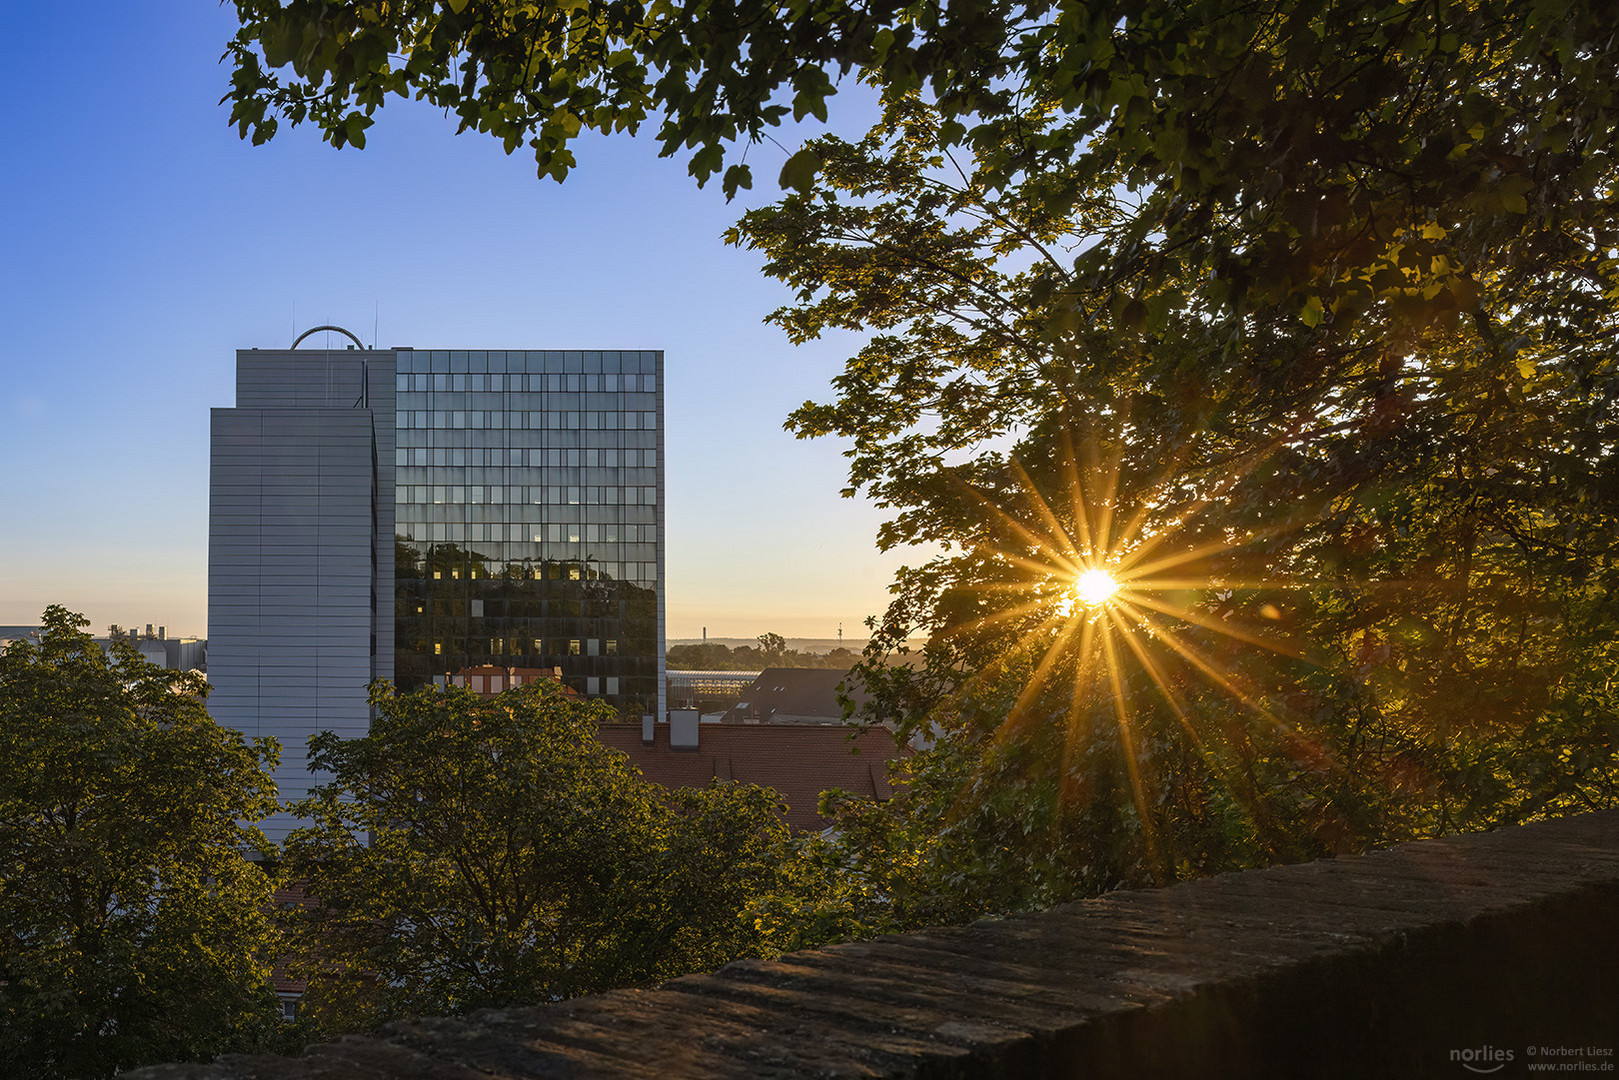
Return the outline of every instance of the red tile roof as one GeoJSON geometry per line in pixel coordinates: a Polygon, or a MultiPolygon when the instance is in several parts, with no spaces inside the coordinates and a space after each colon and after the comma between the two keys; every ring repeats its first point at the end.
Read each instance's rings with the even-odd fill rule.
{"type": "Polygon", "coordinates": [[[697,751],[671,750],[668,724],[656,724],[654,745],[643,746],[640,725],[602,725],[599,736],[603,744],[623,752],[648,780],[669,787],[702,787],[715,778],[767,786],[779,791],[787,804],[786,821],[795,829],[818,830],[828,826],[816,811],[821,791],[836,787],[873,798],[888,798],[887,763],[897,757],[910,755],[909,749],[896,749],[892,735],[882,728],[864,732],[850,740],[850,729],[842,725],[764,724],[700,724],[697,751]]]}

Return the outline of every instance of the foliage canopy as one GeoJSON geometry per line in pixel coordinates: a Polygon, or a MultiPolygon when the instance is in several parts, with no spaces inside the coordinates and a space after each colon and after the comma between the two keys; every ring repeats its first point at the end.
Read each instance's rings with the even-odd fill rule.
{"type": "Polygon", "coordinates": [[[716,641],[668,646],[667,665],[673,669],[742,671],[774,667],[832,668],[846,670],[854,665],[858,658],[851,650],[839,646],[824,654],[790,649],[780,635],[769,633],[758,637],[759,646],[742,645],[733,648],[716,641]]]}
{"type": "Polygon", "coordinates": [[[755,901],[781,887],[789,864],[787,834],[772,790],[717,782],[707,789],[670,792],[651,784],[594,737],[598,723],[615,719],[610,707],[566,697],[551,684],[538,684],[486,699],[457,688],[400,695],[384,684],[372,696],[378,713],[369,737],[346,741],[325,733],[312,740],[312,763],[334,777],[297,808],[312,824],[288,836],[286,873],[316,899],[286,914],[295,943],[291,974],[309,980],[304,1010],[316,1030],[361,1030],[385,1019],[546,1001],[705,970],[773,948],[748,912],[755,901]]]}
{"type": "Polygon", "coordinates": [[[272,741],[253,743],[213,723],[203,707],[206,685],[198,675],[158,669],[121,641],[106,655],[81,629],[86,621],[54,605],[45,612],[41,642],[15,641],[0,656],[0,951],[0,1072],[13,1076],[90,1078],[166,1061],[208,1060],[225,1051],[251,1048],[274,1036],[281,1014],[268,985],[274,938],[266,915],[271,881],[242,854],[265,844],[251,824],[275,809],[275,791],[266,771],[278,752],[272,741]]]}
{"type": "MultiPolygon", "coordinates": [[[[865,667],[879,708],[940,739],[886,815],[847,802],[845,859],[894,902],[884,915],[914,926],[953,899],[952,918],[1043,903],[1118,886],[1610,805],[1619,799],[1619,701],[1612,686],[1619,523],[1619,377],[1615,361],[1611,41],[1582,13],[1506,4],[1450,7],[1442,26],[1412,7],[1393,22],[1364,5],[1330,7],[1368,20],[1338,28],[1320,73],[1295,61],[1289,36],[1250,36],[1245,62],[1269,73],[1230,106],[1216,167],[1191,178],[1160,142],[1205,135],[1187,116],[1160,130],[1155,111],[1074,144],[1070,111],[1038,99],[1006,125],[1002,146],[1045,147],[1047,167],[1007,179],[999,153],[957,154],[948,111],[914,97],[897,98],[864,140],[811,143],[822,169],[813,190],[746,215],[730,238],[767,253],[767,271],[795,288],[797,302],[772,316],[798,341],[838,328],[872,334],[837,382],[837,400],[798,409],[789,424],[801,434],[851,439],[852,483],[896,510],[883,542],[942,541],[958,552],[904,575],[882,630],[891,648],[920,628],[934,635],[916,668],[865,667]],[[1067,585],[1087,567],[1138,575],[1102,610],[1078,611],[1067,585]],[[1245,138],[1275,122],[1275,161],[1244,155],[1245,138]]],[[[1297,6],[1287,27],[1307,26],[1317,9],[1297,6]]]]}
{"type": "MultiPolygon", "coordinates": [[[[843,860],[868,882],[845,898],[903,921],[940,915],[931,898],[957,897],[955,916],[1049,901],[1097,889],[1597,806],[1619,800],[1619,706],[1613,685],[1619,519],[1618,235],[1619,43],[1600,4],[1493,0],[1434,5],[1385,0],[924,4],[517,4],[502,0],[392,5],[241,2],[231,102],[242,131],[269,138],[278,118],[317,123],[335,144],[352,141],[387,94],[417,93],[515,148],[527,140],[543,173],[564,176],[579,131],[630,128],[657,117],[665,153],[687,148],[699,181],[788,114],[821,116],[833,73],[856,71],[883,92],[884,117],[863,139],[821,138],[790,156],[780,179],[797,193],[743,218],[729,239],[761,251],[796,301],[773,316],[795,341],[842,329],[868,335],[826,403],[806,403],[789,422],[800,435],[851,439],[851,485],[895,511],[881,542],[940,541],[951,553],[902,577],[874,648],[896,647],[919,628],[934,636],[915,667],[866,666],[877,709],[937,739],[888,815],[849,803],[843,860]],[[1062,583],[1082,566],[1140,564],[1180,579],[1091,613],[1072,609],[1062,583]]],[[[728,195],[750,180],[738,161],[723,174],[728,195]]]]}

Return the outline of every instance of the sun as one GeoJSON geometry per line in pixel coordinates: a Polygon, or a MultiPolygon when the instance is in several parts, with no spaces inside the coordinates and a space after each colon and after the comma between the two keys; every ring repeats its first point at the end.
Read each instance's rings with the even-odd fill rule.
{"type": "MultiPolygon", "coordinates": [[[[1016,458],[1009,460],[1012,483],[1006,492],[973,491],[997,537],[982,548],[1005,575],[976,584],[982,605],[962,605],[962,621],[942,624],[937,633],[970,642],[975,635],[1009,633],[994,659],[978,668],[955,692],[963,699],[1007,673],[1023,684],[994,737],[998,743],[1023,737],[1033,725],[1055,722],[1066,726],[1059,776],[1072,777],[1087,748],[1091,704],[1111,703],[1132,798],[1143,827],[1150,859],[1155,860],[1153,764],[1140,729],[1149,709],[1184,730],[1191,751],[1237,793],[1241,783],[1229,777],[1229,761],[1240,755],[1229,732],[1202,715],[1200,685],[1230,698],[1264,725],[1298,738],[1293,725],[1242,673],[1225,641],[1303,660],[1304,649],[1269,626],[1252,625],[1225,602],[1236,593],[1313,587],[1310,582],[1275,575],[1245,553],[1249,545],[1287,526],[1245,532],[1209,524],[1229,493],[1270,451],[1257,452],[1205,475],[1197,491],[1184,492],[1168,484],[1169,471],[1125,480],[1122,447],[1104,457],[1093,435],[1079,454],[1071,435],[1063,430],[1054,472],[1043,489],[1016,458]],[[1071,679],[1067,709],[1047,692],[1071,679]]],[[[1056,796],[1066,800],[1079,790],[1064,781],[1056,796]]]]}
{"type": "Polygon", "coordinates": [[[1093,608],[1100,607],[1113,597],[1120,587],[1114,577],[1105,570],[1093,568],[1080,573],[1071,587],[1073,594],[1085,605],[1093,608]]]}

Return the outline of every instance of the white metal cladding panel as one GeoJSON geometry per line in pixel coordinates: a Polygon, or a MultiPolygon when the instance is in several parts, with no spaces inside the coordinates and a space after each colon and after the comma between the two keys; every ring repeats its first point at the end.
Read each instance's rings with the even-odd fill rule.
{"type": "Polygon", "coordinates": [[[214,409],[211,415],[209,571],[210,709],[215,719],[250,736],[261,735],[257,712],[258,680],[256,647],[260,585],[259,574],[262,505],[258,464],[263,440],[261,414],[256,410],[214,409]]]}
{"type": "MultiPolygon", "coordinates": [[[[374,421],[368,410],[345,407],[214,410],[210,540],[211,710],[217,719],[250,735],[274,735],[282,744],[283,760],[275,775],[284,800],[304,797],[312,780],[304,761],[307,738],[318,730],[331,730],[346,737],[362,737],[369,728],[368,685],[372,678],[374,421]]],[[[280,840],[297,822],[281,813],[264,825],[272,840],[280,840]]]]}
{"type": "Polygon", "coordinates": [[[237,408],[356,408],[365,387],[364,373],[370,354],[354,350],[247,350],[237,352],[237,408]]]}

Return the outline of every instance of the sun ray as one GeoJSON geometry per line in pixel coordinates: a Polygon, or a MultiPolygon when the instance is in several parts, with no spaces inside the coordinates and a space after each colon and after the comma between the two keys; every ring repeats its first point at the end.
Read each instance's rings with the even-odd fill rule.
{"type": "MultiPolygon", "coordinates": [[[[1132,546],[1140,534],[1152,506],[1151,499],[1137,500],[1135,510],[1118,535],[1117,547],[1132,546]]],[[[1177,473],[1188,457],[1194,444],[1192,440],[1187,440],[1164,462],[1158,470],[1156,478],[1148,489],[1160,489],[1169,478],[1177,473]]],[[[1208,499],[1198,500],[1198,508],[1207,504],[1208,499]]]]}
{"type": "Polygon", "coordinates": [[[1190,721],[1184,708],[1163,672],[1128,626],[1123,623],[1121,612],[1111,609],[1105,614],[1119,632],[1119,637],[1132,652],[1157,687],[1179,722],[1198,748],[1203,749],[1202,738],[1190,721]]]}
{"type": "Polygon", "coordinates": [[[1113,454],[1106,479],[1101,486],[1106,493],[1097,512],[1098,516],[1095,539],[1091,550],[1112,550],[1113,538],[1112,530],[1123,454],[1122,447],[1113,454]]]}
{"type": "Polygon", "coordinates": [[[998,557],[1010,565],[1030,571],[1042,580],[1052,577],[1054,569],[1058,575],[1065,573],[1075,576],[1083,571],[1083,567],[1071,564],[1065,559],[1055,559],[1050,563],[1042,563],[1024,556],[1009,553],[997,552],[998,557]]]}
{"type": "MultiPolygon", "coordinates": [[[[1020,536],[1032,547],[1047,554],[1055,561],[1061,562],[1066,560],[1065,552],[1070,549],[1066,542],[1065,536],[1054,541],[1050,538],[1041,536],[1005,509],[974,488],[968,487],[967,491],[998,519],[1020,536]]],[[[1038,491],[1034,491],[1032,497],[1044,513],[1049,516],[1051,511],[1038,491]]],[[[1011,553],[997,549],[997,555],[1004,558],[1016,557],[1011,553]]],[[[1025,476],[1020,466],[1014,461],[1013,465],[1025,476]]]]}
{"type": "MultiPolygon", "coordinates": [[[[1019,656],[1038,646],[1035,642],[1036,635],[1048,632],[1066,618],[1060,614],[1052,614],[1031,631],[1020,636],[1015,646],[1000,653],[988,664],[971,674],[952,696],[961,699],[978,686],[992,681],[1019,656]]],[[[954,633],[964,633],[970,628],[966,626],[955,629],[954,633]]],[[[1044,603],[1036,602],[1024,607],[1044,607],[1044,603]]]]}
{"type": "Polygon", "coordinates": [[[1268,578],[1204,577],[1134,579],[1119,575],[1122,587],[1134,586],[1159,592],[1222,589],[1249,591],[1302,589],[1319,588],[1338,584],[1334,582],[1315,581],[1307,579],[1291,580],[1268,578]]]}
{"type": "Polygon", "coordinates": [[[1076,750],[1083,745],[1080,728],[1087,711],[1084,699],[1087,693],[1087,675],[1093,663],[1096,650],[1095,637],[1096,620],[1086,620],[1081,629],[1075,675],[1073,680],[1067,729],[1060,762],[1061,771],[1057,791],[1059,798],[1075,790],[1078,778],[1072,764],[1076,750]]]}
{"type": "MultiPolygon", "coordinates": [[[[1138,561],[1155,550],[1206,509],[1216,503],[1238,482],[1249,474],[1283,443],[1278,438],[1264,449],[1251,453],[1213,482],[1208,491],[1172,513],[1169,519],[1157,533],[1132,546],[1129,557],[1132,561],[1138,561]]],[[[1160,471],[1160,484],[1174,473],[1173,461],[1160,471]]],[[[1144,499],[1139,505],[1137,517],[1143,516],[1149,506],[1144,499]]],[[[1189,452],[1190,442],[1179,453],[1179,460],[1183,460],[1189,452]]],[[[1249,538],[1249,542],[1260,537],[1256,535],[1249,538]]]]}
{"type": "Polygon", "coordinates": [[[1065,654],[1063,646],[1083,619],[1071,616],[1058,633],[1058,638],[1047,650],[1008,713],[1008,719],[1002,730],[1021,728],[1028,705],[1045,689],[1047,674],[1065,654]]]}
{"type": "Polygon", "coordinates": [[[1160,879],[1165,876],[1159,855],[1152,815],[1142,778],[1129,705],[1130,698],[1125,688],[1112,635],[1104,633],[1100,635],[1110,684],[1113,692],[1112,699],[1119,730],[1128,778],[1147,850],[1148,858],[1155,877],[1160,879]]]}
{"type": "Polygon", "coordinates": [[[1037,513],[1051,532],[1051,536],[1059,551],[1074,551],[1075,547],[1067,532],[1045,498],[1041,494],[1021,462],[1013,456],[1009,462],[1026,489],[1031,492],[1037,513]]]}
{"type": "Polygon", "coordinates": [[[1272,710],[1244,689],[1233,682],[1191,645],[1185,642],[1169,628],[1157,624],[1144,613],[1138,613],[1143,623],[1152,629],[1156,637],[1188,662],[1233,698],[1271,723],[1274,727],[1292,734],[1296,734],[1294,728],[1275,714],[1272,710]]]}
{"type": "Polygon", "coordinates": [[[1080,543],[1076,551],[1090,552],[1098,550],[1089,520],[1089,512],[1084,495],[1084,489],[1071,434],[1065,427],[1062,433],[1063,454],[1062,467],[1069,497],[1069,508],[1078,528],[1080,543]]]}
{"type": "MultiPolygon", "coordinates": [[[[1249,530],[1239,539],[1223,539],[1208,541],[1187,549],[1144,564],[1140,562],[1150,549],[1145,543],[1122,555],[1119,560],[1120,573],[1136,577],[1147,576],[1160,570],[1173,568],[1208,556],[1224,553],[1284,534],[1289,530],[1281,525],[1273,528],[1249,530]]],[[[1159,544],[1164,541],[1160,533],[1159,544]]]]}
{"type": "Polygon", "coordinates": [[[1296,659],[1301,658],[1302,654],[1298,647],[1283,639],[1272,638],[1247,631],[1226,621],[1215,619],[1183,606],[1178,607],[1145,595],[1131,593],[1129,602],[1215,632],[1242,642],[1253,645],[1296,659]]]}
{"type": "MultiPolygon", "coordinates": [[[[1014,622],[1036,612],[1050,609],[1050,600],[1041,596],[1012,608],[981,616],[974,620],[940,632],[943,637],[957,636],[973,631],[991,628],[1004,623],[1014,622]]],[[[1043,621],[1037,629],[1046,625],[1043,621]]]]}
{"type": "MultiPolygon", "coordinates": [[[[976,594],[995,595],[1007,593],[1026,594],[1030,592],[1030,584],[1026,581],[1009,580],[1003,581],[971,582],[960,587],[962,592],[976,594]]],[[[1044,599],[1032,602],[1036,604],[1045,603],[1044,599]]]]}
{"type": "MultiPolygon", "coordinates": [[[[1109,617],[1120,631],[1119,637],[1132,652],[1159,690],[1164,700],[1191,741],[1203,763],[1219,777],[1229,791],[1235,792],[1240,790],[1228,764],[1215,753],[1202,733],[1198,731],[1180,697],[1171,686],[1167,675],[1134,633],[1130,633],[1119,612],[1109,611],[1109,617]]],[[[1249,819],[1254,820],[1245,800],[1238,799],[1249,819]]]]}
{"type": "MultiPolygon", "coordinates": [[[[1205,606],[1234,592],[1260,593],[1335,584],[1293,579],[1252,561],[1306,518],[1233,529],[1223,502],[1266,457],[1264,450],[1206,467],[1201,480],[1185,481],[1187,462],[1201,453],[1188,441],[1146,468],[1134,459],[1126,469],[1123,443],[1061,430],[1051,459],[1006,456],[996,495],[966,485],[983,510],[983,538],[961,576],[989,576],[999,580],[958,582],[957,622],[935,628],[941,640],[960,639],[963,658],[1005,639],[992,657],[968,664],[945,701],[969,738],[986,747],[984,768],[1002,769],[1019,759],[1004,752],[1026,739],[1051,740],[1059,774],[1051,795],[1060,804],[1113,790],[1124,810],[1124,793],[1113,785],[1127,780],[1147,862],[1161,880],[1173,871],[1158,800],[1170,797],[1155,749],[1166,734],[1199,774],[1226,787],[1240,813],[1257,822],[1264,815],[1252,782],[1239,775],[1236,763],[1246,736],[1206,710],[1215,696],[1227,698],[1292,747],[1307,743],[1268,689],[1271,674],[1287,670],[1267,660],[1251,670],[1241,650],[1229,653],[1214,646],[1213,633],[1236,644],[1307,663],[1302,643],[1287,639],[1283,623],[1222,619],[1205,606]],[[1103,739],[1124,754],[1125,774],[1108,781],[1090,752],[1103,739]]],[[[1281,621],[1281,613],[1268,604],[1260,614],[1281,621]]]]}

